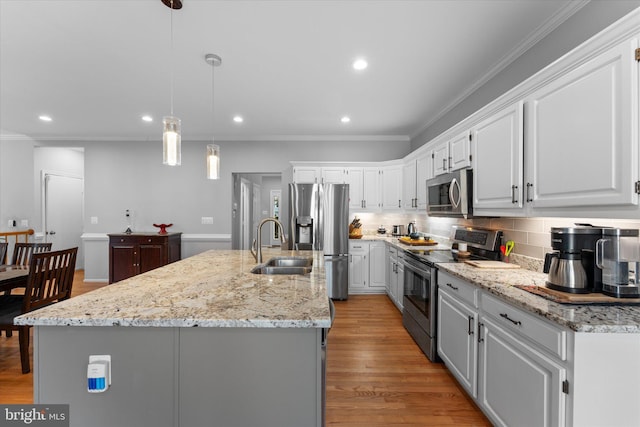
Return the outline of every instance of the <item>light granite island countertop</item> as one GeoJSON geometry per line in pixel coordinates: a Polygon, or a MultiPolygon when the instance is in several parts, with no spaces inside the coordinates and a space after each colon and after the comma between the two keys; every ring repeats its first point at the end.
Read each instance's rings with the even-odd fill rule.
{"type": "Polygon", "coordinates": [[[323,426],[326,366],[326,338],[331,322],[330,303],[327,295],[323,254],[319,252],[296,252],[264,249],[263,261],[275,256],[301,255],[313,257],[312,272],[305,275],[262,275],[249,272],[257,264],[249,251],[208,251],[16,318],[18,323],[33,326],[34,404],[70,404],[70,427],[156,426],[164,427],[218,425],[259,426],[323,426]],[[88,391],[88,368],[90,356],[107,356],[111,358],[111,384],[103,392],[88,391]]]}
{"type": "Polygon", "coordinates": [[[307,275],[263,275],[250,273],[251,268],[257,264],[249,251],[224,250],[211,250],[50,306],[18,317],[15,323],[29,325],[171,327],[196,327],[328,328],[331,324],[324,271],[322,252],[299,252],[264,249],[263,260],[268,260],[271,256],[302,255],[314,257],[312,272],[307,275]]]}

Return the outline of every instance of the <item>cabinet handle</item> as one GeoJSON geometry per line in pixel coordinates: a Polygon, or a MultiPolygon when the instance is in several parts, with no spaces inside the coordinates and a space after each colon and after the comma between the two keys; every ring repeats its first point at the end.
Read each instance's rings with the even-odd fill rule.
{"type": "Polygon", "coordinates": [[[483,323],[479,323],[478,326],[478,337],[477,342],[480,343],[484,342],[484,340],[482,336],[482,331],[481,333],[482,328],[484,325],[483,323]]]}
{"type": "Polygon", "coordinates": [[[533,200],[530,195],[530,191],[533,187],[533,184],[531,183],[527,183],[526,185],[527,189],[526,194],[526,202],[532,202],[533,200]]]}
{"type": "Polygon", "coordinates": [[[514,325],[519,326],[522,324],[520,321],[514,320],[509,317],[508,314],[504,313],[500,313],[499,316],[513,323],[514,325]]]}
{"type": "Polygon", "coordinates": [[[447,170],[446,161],[448,159],[444,158],[443,159],[443,170],[447,170]]]}
{"type": "Polygon", "coordinates": [[[518,186],[516,185],[512,185],[512,204],[514,204],[518,203],[517,196],[517,192],[518,186]]]}
{"type": "Polygon", "coordinates": [[[455,286],[454,286],[450,283],[446,283],[446,287],[447,286],[456,291],[458,291],[459,288],[455,286]]]}
{"type": "Polygon", "coordinates": [[[401,208],[401,201],[399,198],[398,208],[401,208]]]}
{"type": "Polygon", "coordinates": [[[448,157],[449,163],[449,165],[448,169],[451,170],[452,166],[451,167],[452,163],[452,157],[448,157]]]}
{"type": "Polygon", "coordinates": [[[473,330],[473,323],[474,317],[470,315],[469,317],[468,315],[468,335],[473,335],[474,331],[473,330]]]}

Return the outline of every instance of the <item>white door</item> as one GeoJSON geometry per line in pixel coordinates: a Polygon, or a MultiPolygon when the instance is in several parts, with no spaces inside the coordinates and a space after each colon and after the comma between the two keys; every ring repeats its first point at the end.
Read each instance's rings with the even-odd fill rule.
{"type": "Polygon", "coordinates": [[[251,246],[251,213],[250,194],[249,181],[241,178],[240,189],[240,198],[241,204],[240,209],[241,221],[240,228],[241,236],[240,240],[241,250],[248,250],[251,246]]]}
{"type": "MultiPolygon", "coordinates": [[[[282,220],[280,217],[280,212],[281,190],[270,190],[270,207],[271,217],[278,219],[282,224],[282,220]]],[[[270,225],[271,229],[270,236],[270,245],[280,245],[280,230],[273,221],[270,225]]],[[[283,222],[283,226],[285,225],[283,222]]]]}
{"type": "Polygon", "coordinates": [[[76,268],[81,269],[84,265],[81,237],[83,228],[83,189],[84,183],[83,178],[75,176],[43,172],[44,183],[43,188],[43,197],[44,219],[43,229],[45,233],[45,242],[52,242],[52,250],[60,250],[75,247],[79,247],[76,263],[76,268]]]}

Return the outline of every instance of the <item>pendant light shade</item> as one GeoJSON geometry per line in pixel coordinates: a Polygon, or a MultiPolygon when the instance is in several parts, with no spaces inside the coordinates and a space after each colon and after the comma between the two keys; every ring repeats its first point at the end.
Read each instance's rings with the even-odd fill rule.
{"type": "Polygon", "coordinates": [[[163,119],[163,164],[172,166],[181,165],[181,121],[179,118],[172,116],[165,116],[163,119]]]}
{"type": "MultiPolygon", "coordinates": [[[[220,147],[215,144],[208,144],[207,147],[206,159],[207,165],[207,178],[209,179],[216,180],[220,178],[220,147]]],[[[217,55],[213,54],[205,54],[205,61],[212,66],[212,119],[212,125],[213,125],[215,116],[214,111],[215,100],[214,95],[214,78],[215,74],[214,71],[215,67],[220,66],[222,62],[221,58],[217,55]]]]}
{"type": "Polygon", "coordinates": [[[207,179],[220,179],[220,146],[213,144],[207,144],[207,179]]]}
{"type": "MultiPolygon", "coordinates": [[[[180,119],[174,116],[173,109],[173,83],[174,77],[173,64],[174,60],[170,60],[171,66],[171,90],[170,94],[171,106],[171,115],[163,117],[163,164],[173,166],[181,165],[181,123],[180,119]]],[[[173,56],[173,9],[181,9],[182,5],[181,0],[162,0],[163,4],[171,9],[170,22],[170,36],[171,56],[173,56]]]]}

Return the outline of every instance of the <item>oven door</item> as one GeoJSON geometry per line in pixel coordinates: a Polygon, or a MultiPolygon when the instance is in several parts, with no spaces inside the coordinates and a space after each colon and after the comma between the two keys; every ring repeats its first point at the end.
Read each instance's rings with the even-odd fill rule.
{"type": "Polygon", "coordinates": [[[404,310],[419,323],[422,329],[431,337],[435,336],[435,276],[435,269],[425,264],[413,261],[409,259],[405,259],[404,284],[404,310]]]}

